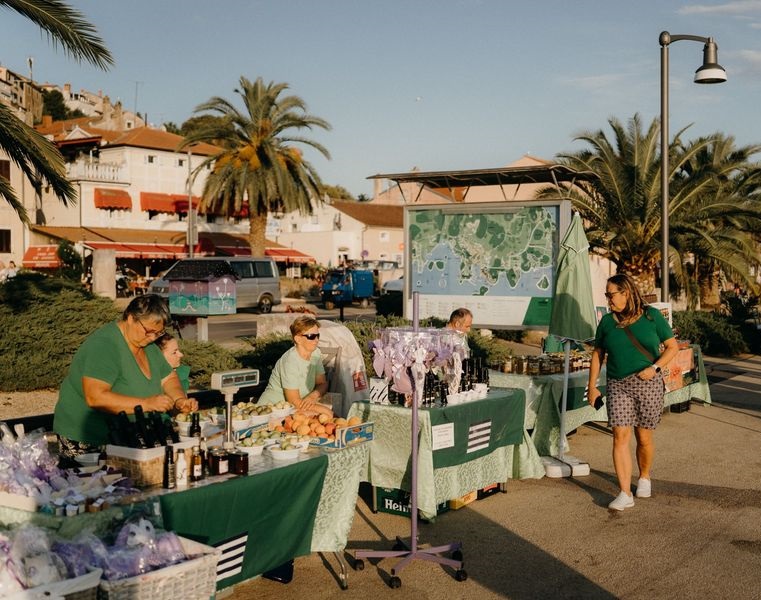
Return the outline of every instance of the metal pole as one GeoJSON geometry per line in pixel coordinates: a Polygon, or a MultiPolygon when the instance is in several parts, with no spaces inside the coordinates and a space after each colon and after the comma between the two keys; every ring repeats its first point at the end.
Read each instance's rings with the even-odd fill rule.
{"type": "Polygon", "coordinates": [[[195,232],[196,228],[195,217],[195,212],[193,207],[191,173],[192,173],[191,159],[192,155],[190,150],[187,151],[188,171],[187,185],[188,195],[188,236],[187,234],[188,254],[189,258],[194,258],[194,248],[196,241],[196,237],[195,232]]]}
{"type": "Polygon", "coordinates": [[[661,302],[669,302],[669,172],[669,147],[668,136],[669,124],[668,120],[669,116],[668,78],[669,74],[669,51],[668,46],[670,40],[667,32],[663,32],[660,37],[661,49],[661,67],[660,88],[661,100],[660,104],[661,116],[661,206],[662,213],[661,234],[661,302]]]}

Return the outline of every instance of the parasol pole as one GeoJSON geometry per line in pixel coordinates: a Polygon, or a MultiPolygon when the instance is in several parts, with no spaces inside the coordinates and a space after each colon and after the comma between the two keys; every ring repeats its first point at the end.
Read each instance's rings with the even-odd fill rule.
{"type": "Polygon", "coordinates": [[[565,443],[565,420],[567,405],[567,400],[569,381],[570,359],[570,351],[571,339],[564,339],[564,377],[562,399],[561,403],[560,426],[557,458],[563,462],[565,443]]]}

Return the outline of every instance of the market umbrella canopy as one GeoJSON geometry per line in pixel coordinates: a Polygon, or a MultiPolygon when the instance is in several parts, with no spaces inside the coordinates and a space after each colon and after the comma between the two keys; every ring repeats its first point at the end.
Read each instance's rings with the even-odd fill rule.
{"type": "Polygon", "coordinates": [[[596,326],[596,315],[592,293],[592,286],[589,262],[589,247],[580,216],[576,212],[561,243],[558,262],[549,328],[549,333],[561,338],[582,341],[594,338],[596,326]]]}

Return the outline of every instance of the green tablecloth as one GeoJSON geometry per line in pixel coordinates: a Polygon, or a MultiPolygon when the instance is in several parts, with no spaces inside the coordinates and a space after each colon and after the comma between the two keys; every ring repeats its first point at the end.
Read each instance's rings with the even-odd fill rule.
{"type": "Polygon", "coordinates": [[[160,498],[165,527],[181,535],[212,546],[247,533],[244,559],[240,573],[218,580],[218,587],[222,588],[253,577],[280,565],[297,556],[308,554],[311,550],[312,531],[328,464],[327,456],[315,456],[311,459],[296,462],[261,472],[253,476],[232,478],[224,481],[164,495],[160,498]]]}
{"type": "MultiPolygon", "coordinates": [[[[488,398],[450,407],[419,410],[418,507],[425,518],[435,518],[437,504],[497,482],[503,482],[510,478],[543,477],[544,469],[533,445],[521,425],[525,418],[525,395],[519,390],[490,390],[488,398]],[[454,440],[458,440],[457,423],[461,423],[467,433],[468,426],[464,424],[484,419],[484,414],[492,416],[492,423],[499,422],[506,417],[511,424],[503,440],[516,445],[502,445],[492,442],[488,452],[459,453],[463,460],[442,459],[443,468],[436,468],[435,454],[443,450],[433,450],[440,442],[434,442],[433,425],[455,422],[454,440]],[[468,413],[475,415],[472,420],[468,413]]],[[[411,486],[410,458],[411,452],[411,410],[398,406],[356,402],[350,407],[349,416],[359,416],[365,421],[374,421],[375,436],[370,445],[370,454],[363,478],[374,486],[410,490],[411,486]]],[[[443,453],[453,452],[448,447],[443,453]]]]}

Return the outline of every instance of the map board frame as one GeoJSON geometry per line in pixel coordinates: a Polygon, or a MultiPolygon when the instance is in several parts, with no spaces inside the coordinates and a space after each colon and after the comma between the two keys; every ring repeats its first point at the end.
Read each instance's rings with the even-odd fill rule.
{"type": "MultiPolygon", "coordinates": [[[[404,252],[405,272],[403,298],[404,317],[409,319],[413,317],[412,292],[419,291],[419,318],[435,317],[447,319],[454,308],[466,307],[474,314],[474,327],[494,329],[545,329],[549,323],[556,268],[560,242],[571,222],[572,202],[565,199],[542,201],[522,201],[416,205],[404,206],[404,252]],[[434,268],[454,270],[456,264],[459,272],[482,273],[483,265],[469,264],[463,255],[442,259],[430,258],[422,273],[413,264],[413,255],[421,246],[451,247],[436,245],[437,230],[433,226],[422,233],[418,223],[438,217],[437,223],[465,223],[471,232],[480,223],[499,225],[510,214],[525,218],[538,215],[536,208],[543,209],[556,225],[548,238],[539,241],[545,250],[551,244],[551,263],[536,270],[544,276],[549,275],[549,286],[544,289],[536,288],[536,294],[506,293],[484,291],[485,285],[474,293],[454,294],[447,290],[434,290],[430,283],[425,287],[424,280],[426,267],[431,277],[435,277],[434,268]],[[416,224],[414,240],[410,229],[416,224]]],[[[509,289],[507,275],[501,275],[496,289],[509,289]]],[[[446,287],[446,276],[439,274],[442,289],[446,287]]],[[[488,268],[490,275],[500,270],[488,268]]],[[[477,229],[479,234],[483,234],[483,225],[477,229]]]]}

